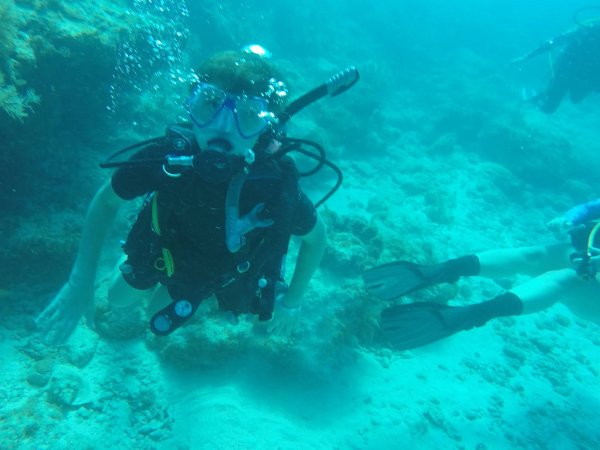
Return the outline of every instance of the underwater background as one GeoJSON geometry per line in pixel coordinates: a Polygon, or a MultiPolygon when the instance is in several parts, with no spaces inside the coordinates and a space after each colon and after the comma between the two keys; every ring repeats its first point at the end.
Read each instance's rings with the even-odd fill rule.
{"type": "MultiPolygon", "coordinates": [[[[120,0],[0,0],[0,235],[0,448],[5,449],[415,449],[595,449],[600,443],[599,326],[578,319],[560,304],[537,315],[502,319],[419,350],[399,352],[389,348],[377,329],[378,314],[386,305],[364,292],[359,274],[367,267],[399,259],[430,262],[495,247],[548,243],[556,239],[545,229],[546,222],[575,204],[599,197],[600,97],[595,93],[576,106],[566,100],[554,115],[546,115],[521,99],[521,90],[543,88],[550,68],[545,57],[516,67],[510,61],[575,25],[574,16],[587,2],[492,0],[281,1],[120,0]],[[167,125],[185,119],[183,107],[193,67],[216,51],[239,48],[251,42],[265,46],[288,79],[294,99],[351,64],[358,68],[362,80],[343,95],[322,100],[293,117],[289,135],[317,140],[344,172],[344,186],[320,209],[329,229],[329,249],[304,301],[302,329],[290,340],[269,336],[248,319],[235,326],[219,319],[214,302],[207,301],[187,325],[165,339],[149,333],[143,305],[127,311],[110,309],[102,292],[139,204],[123,212],[108,240],[98,278],[94,329],[82,322],[64,347],[47,346],[36,336],[33,320],[66,280],[75,256],[86,209],[97,188],[110,175],[97,164],[119,148],[163,133],[167,125]]],[[[497,295],[520,280],[469,279],[417,293],[409,299],[468,304],[497,295]]],[[[336,180],[325,172],[302,181],[306,190],[316,201],[336,180]]],[[[600,15],[598,7],[580,11],[583,18],[600,15]]]]}

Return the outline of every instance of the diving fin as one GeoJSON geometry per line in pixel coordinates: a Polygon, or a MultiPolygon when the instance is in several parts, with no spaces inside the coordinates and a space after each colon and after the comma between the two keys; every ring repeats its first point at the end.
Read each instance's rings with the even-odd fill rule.
{"type": "Polygon", "coordinates": [[[448,260],[442,263],[431,265],[421,265],[406,261],[398,261],[371,268],[363,273],[363,277],[366,288],[375,295],[384,300],[392,300],[422,288],[441,283],[454,283],[462,276],[470,276],[477,275],[481,269],[478,257],[474,253],[457,258],[448,260]]]}
{"type": "Polygon", "coordinates": [[[422,346],[436,341],[461,331],[482,326],[493,318],[520,315],[523,311],[523,302],[514,292],[507,292],[489,300],[464,306],[451,306],[428,302],[423,302],[397,305],[383,310],[381,314],[380,327],[393,346],[401,351],[422,346]]]}
{"type": "Polygon", "coordinates": [[[366,287],[371,293],[384,300],[392,300],[422,288],[442,282],[447,281],[456,281],[458,277],[454,280],[445,280],[443,276],[445,272],[444,264],[428,265],[421,265],[406,261],[397,261],[369,269],[363,273],[363,279],[366,287]]]}
{"type": "Polygon", "coordinates": [[[469,306],[455,307],[428,302],[422,302],[394,306],[383,310],[381,314],[380,327],[392,346],[399,350],[407,350],[426,345],[461,331],[485,324],[487,319],[480,316],[477,311],[469,306]]]}

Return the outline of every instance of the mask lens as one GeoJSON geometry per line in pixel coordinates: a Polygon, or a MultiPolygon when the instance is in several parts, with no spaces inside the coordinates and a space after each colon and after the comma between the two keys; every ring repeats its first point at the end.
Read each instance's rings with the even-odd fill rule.
{"type": "Polygon", "coordinates": [[[198,85],[193,94],[188,101],[188,110],[191,117],[196,124],[200,126],[205,126],[209,124],[223,107],[227,96],[225,92],[208,84],[202,83],[198,85]]]}
{"type": "Polygon", "coordinates": [[[257,98],[237,97],[235,104],[235,114],[240,134],[241,134],[245,137],[251,137],[260,134],[267,126],[270,122],[272,117],[271,113],[267,111],[266,103],[263,99],[257,98]]]}
{"type": "Polygon", "coordinates": [[[192,95],[187,102],[188,111],[193,122],[200,127],[205,127],[215,121],[221,112],[225,108],[231,111],[235,117],[236,124],[240,135],[244,138],[249,138],[259,135],[268,125],[273,119],[273,114],[268,111],[266,102],[263,98],[242,96],[230,96],[224,91],[212,85],[205,83],[200,83],[195,89],[192,95]]]}

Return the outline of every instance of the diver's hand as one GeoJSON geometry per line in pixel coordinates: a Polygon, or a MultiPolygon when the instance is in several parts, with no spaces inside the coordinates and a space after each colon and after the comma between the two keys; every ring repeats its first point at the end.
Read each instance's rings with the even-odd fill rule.
{"type": "Polygon", "coordinates": [[[276,334],[285,337],[291,336],[298,327],[300,322],[301,314],[301,307],[300,305],[293,307],[286,306],[285,300],[285,296],[281,296],[276,299],[274,313],[268,328],[268,332],[276,334]]]}
{"type": "Polygon", "coordinates": [[[563,216],[554,218],[547,223],[547,228],[552,231],[556,233],[565,232],[573,227],[573,223],[569,220],[563,216]]]}
{"type": "Polygon", "coordinates": [[[35,323],[43,336],[45,341],[51,344],[59,344],[64,343],[74,330],[82,316],[88,312],[93,308],[94,298],[94,285],[79,284],[68,281],[61,289],[51,302],[36,318],[35,323]]]}

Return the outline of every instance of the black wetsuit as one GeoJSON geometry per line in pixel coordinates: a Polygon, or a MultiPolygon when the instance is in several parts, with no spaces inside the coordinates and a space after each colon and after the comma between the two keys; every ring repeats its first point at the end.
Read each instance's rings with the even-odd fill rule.
{"type": "MultiPolygon", "coordinates": [[[[159,283],[166,285],[173,300],[186,299],[197,305],[206,297],[216,293],[221,308],[237,314],[244,313],[258,314],[261,320],[269,320],[272,314],[275,281],[283,279],[282,266],[291,234],[302,235],[308,233],[316,224],[316,213],[314,205],[300,189],[297,170],[291,158],[285,156],[276,160],[271,159],[253,164],[241,192],[239,205],[240,215],[246,214],[259,203],[264,202],[265,208],[261,218],[274,220],[273,226],[253,230],[246,235],[245,245],[236,253],[229,252],[226,245],[225,220],[225,199],[229,183],[215,184],[207,183],[192,169],[183,172],[180,177],[168,177],[159,165],[117,169],[112,178],[113,190],[125,200],[148,195],[124,246],[127,257],[123,274],[128,283],[139,289],[148,289],[159,283]],[[174,271],[169,276],[164,267],[164,248],[172,256],[174,271]],[[268,280],[267,288],[262,293],[258,283],[260,279],[268,280]],[[153,224],[153,220],[160,224],[160,233],[153,224]]],[[[169,153],[170,142],[168,138],[149,144],[136,153],[130,160],[158,159],[169,153]]],[[[193,136],[189,141],[193,152],[199,151],[193,136]]]]}
{"type": "Polygon", "coordinates": [[[594,91],[600,91],[600,22],[595,24],[583,26],[572,35],[559,57],[554,68],[554,73],[546,90],[536,98],[536,102],[542,111],[549,113],[554,112],[558,107],[568,92],[573,103],[577,103],[594,91]]]}

